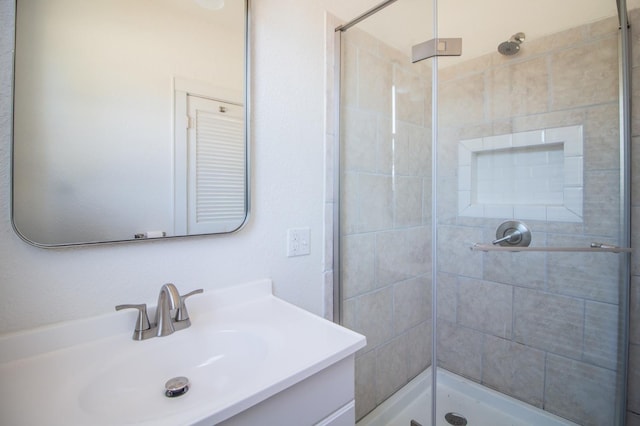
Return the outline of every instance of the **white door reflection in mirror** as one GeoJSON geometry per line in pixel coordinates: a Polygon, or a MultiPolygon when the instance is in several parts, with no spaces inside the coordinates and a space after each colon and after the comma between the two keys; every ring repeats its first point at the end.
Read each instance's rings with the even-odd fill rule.
{"type": "Polygon", "coordinates": [[[186,234],[195,234],[229,232],[241,226],[245,218],[246,200],[244,194],[245,178],[244,114],[242,105],[194,96],[187,96],[188,111],[187,166],[187,227],[186,234]]]}

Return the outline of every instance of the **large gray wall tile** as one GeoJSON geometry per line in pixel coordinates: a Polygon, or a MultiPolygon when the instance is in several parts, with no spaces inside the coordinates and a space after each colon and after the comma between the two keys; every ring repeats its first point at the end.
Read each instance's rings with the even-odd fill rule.
{"type": "Polygon", "coordinates": [[[619,307],[618,305],[587,301],[585,305],[585,331],[583,360],[610,369],[615,370],[618,365],[618,351],[619,307]]]}
{"type": "Polygon", "coordinates": [[[484,103],[485,79],[483,73],[476,73],[465,78],[442,82],[439,88],[439,117],[441,125],[453,125],[458,126],[467,125],[479,122],[484,119],[484,103]],[[462,98],[466,102],[459,102],[462,98]]]}
{"type": "Polygon", "coordinates": [[[408,344],[407,362],[408,366],[408,373],[409,379],[415,377],[431,365],[432,337],[433,330],[430,319],[409,330],[407,334],[408,344]]]}
{"type": "Polygon", "coordinates": [[[408,344],[408,339],[404,335],[390,341],[376,350],[377,355],[376,364],[376,382],[377,386],[376,401],[378,404],[382,402],[407,383],[409,374],[407,362],[408,344]]]}
{"type": "Polygon", "coordinates": [[[360,356],[356,357],[355,368],[355,395],[356,415],[359,419],[375,408],[376,404],[376,356],[374,350],[360,356]]]}
{"type": "Polygon", "coordinates": [[[426,226],[413,228],[381,232],[376,235],[376,269],[378,287],[421,275],[426,274],[431,271],[431,259],[430,230],[426,226]]]}
{"type": "Polygon", "coordinates": [[[402,333],[424,321],[430,320],[431,314],[431,278],[423,276],[398,283],[393,286],[394,298],[394,330],[396,334],[402,333]]]}
{"type": "Polygon", "coordinates": [[[443,320],[439,320],[436,327],[437,337],[437,345],[438,366],[457,374],[471,379],[480,383],[481,378],[482,360],[482,353],[480,349],[482,346],[483,334],[457,325],[443,320]]]}
{"type": "Polygon", "coordinates": [[[618,121],[619,113],[619,105],[615,103],[593,106],[587,110],[587,116],[584,125],[584,155],[585,169],[594,170],[614,170],[619,169],[620,154],[619,131],[619,125],[618,121]]]}
{"type": "Polygon", "coordinates": [[[481,229],[469,227],[447,226],[438,226],[438,240],[437,244],[438,250],[437,264],[439,272],[447,272],[469,277],[482,278],[482,253],[470,251],[470,247],[475,243],[482,241],[483,234],[481,229]]]}
{"type": "Polygon", "coordinates": [[[393,181],[391,176],[387,176],[374,174],[360,174],[358,182],[358,197],[359,207],[358,230],[362,232],[374,231],[388,229],[393,226],[393,181]]]}
{"type": "Polygon", "coordinates": [[[358,171],[377,172],[376,161],[376,127],[375,125],[377,118],[376,114],[350,107],[343,107],[342,114],[343,124],[341,127],[341,145],[342,150],[341,154],[345,171],[358,171]]]}
{"type": "MultiPolygon", "coordinates": [[[[486,280],[540,289],[545,288],[546,278],[546,274],[545,270],[546,262],[546,254],[542,252],[518,253],[512,253],[496,252],[494,253],[486,253],[484,260],[484,279],[486,280]]],[[[496,235],[494,235],[486,239],[487,242],[496,235]]],[[[542,245],[547,244],[543,240],[542,245]]]]}
{"type": "Polygon", "coordinates": [[[365,293],[374,289],[375,279],[375,236],[372,234],[355,234],[342,237],[342,256],[341,273],[342,297],[346,299],[365,293]]]}
{"type": "Polygon", "coordinates": [[[386,288],[360,296],[355,299],[357,316],[355,331],[359,332],[365,335],[367,339],[367,345],[365,349],[367,351],[380,345],[392,338],[393,334],[393,293],[391,288],[386,288]]]}
{"type": "Polygon", "coordinates": [[[492,336],[485,336],[483,352],[482,377],[482,383],[501,392],[508,394],[537,407],[541,408],[543,404],[544,384],[545,353],[518,343],[492,336]]]}
{"type": "Polygon", "coordinates": [[[396,122],[396,134],[388,140],[390,146],[393,141],[393,157],[395,169],[393,173],[406,176],[430,176],[431,146],[431,140],[430,129],[402,122],[396,122]]]}
{"type": "Polygon", "coordinates": [[[617,38],[612,36],[598,42],[569,49],[565,49],[551,56],[551,68],[553,84],[552,105],[554,109],[576,108],[577,106],[598,104],[617,100],[618,91],[617,68],[618,59],[617,38]],[[614,78],[603,78],[603,76],[611,76],[614,78]]]}
{"type": "Polygon", "coordinates": [[[358,192],[359,182],[359,173],[351,172],[343,172],[341,178],[341,186],[340,219],[341,235],[347,235],[358,231],[359,223],[359,196],[358,192]]]}
{"type": "Polygon", "coordinates": [[[549,100],[549,74],[547,68],[546,57],[538,57],[522,62],[516,62],[509,66],[492,68],[489,79],[491,85],[490,98],[490,114],[492,119],[506,117],[536,114],[547,111],[549,100]]]}
{"type": "MultiPolygon", "coordinates": [[[[619,263],[617,257],[603,256],[603,253],[558,253],[548,255],[548,289],[557,293],[611,303],[618,303],[618,271],[619,263]]],[[[549,247],[571,246],[576,247],[588,247],[594,238],[548,234],[549,247]]]]}
{"type": "Polygon", "coordinates": [[[431,82],[426,79],[427,76],[416,73],[414,69],[403,67],[398,64],[394,64],[394,82],[396,89],[396,115],[398,120],[407,121],[419,125],[424,125],[425,112],[428,106],[431,102],[430,95],[431,82]]]}
{"type": "Polygon", "coordinates": [[[585,426],[599,426],[611,424],[614,418],[616,380],[615,372],[580,362],[549,354],[547,361],[545,392],[545,409],[555,414],[569,419],[585,426]]]}
{"type": "Polygon", "coordinates": [[[380,113],[387,114],[391,113],[392,66],[388,59],[360,50],[358,53],[358,96],[359,106],[366,110],[373,110],[380,113]]]}
{"type": "Polygon", "coordinates": [[[598,236],[616,241],[619,235],[620,221],[620,217],[619,213],[620,207],[620,173],[617,168],[612,170],[590,170],[586,169],[584,173],[584,213],[585,233],[598,236]]]}
{"type": "Polygon", "coordinates": [[[568,356],[575,359],[580,359],[582,355],[584,308],[584,302],[578,299],[544,293],[522,288],[515,288],[514,303],[514,339],[520,343],[537,348],[568,356]]]}
{"type": "Polygon", "coordinates": [[[457,296],[458,292],[457,287],[457,276],[450,274],[442,273],[438,273],[437,278],[437,315],[440,320],[440,318],[451,322],[456,322],[457,318],[457,296]]]}
{"type": "Polygon", "coordinates": [[[396,184],[394,202],[394,222],[396,227],[405,227],[422,225],[423,213],[423,177],[396,177],[396,184]]]}
{"type": "Polygon", "coordinates": [[[513,286],[468,278],[460,277],[458,285],[458,321],[460,325],[504,338],[511,338],[512,328],[512,310],[513,286]]]}

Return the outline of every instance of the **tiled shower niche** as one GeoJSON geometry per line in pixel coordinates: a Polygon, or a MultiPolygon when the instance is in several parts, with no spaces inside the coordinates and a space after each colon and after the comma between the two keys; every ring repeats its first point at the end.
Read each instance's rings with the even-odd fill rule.
{"type": "Polygon", "coordinates": [[[487,218],[491,217],[573,222],[582,222],[583,210],[583,148],[582,125],[564,127],[461,140],[458,149],[458,212],[460,216],[487,218]]]}

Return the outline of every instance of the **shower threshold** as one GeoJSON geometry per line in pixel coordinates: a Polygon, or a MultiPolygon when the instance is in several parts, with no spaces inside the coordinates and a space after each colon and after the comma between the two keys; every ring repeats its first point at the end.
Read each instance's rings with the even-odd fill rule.
{"type": "MultiPolygon", "coordinates": [[[[452,426],[445,418],[446,413],[455,413],[467,419],[469,425],[518,426],[578,426],[577,424],[490,389],[443,369],[438,369],[438,385],[436,426],[452,426]]],[[[357,423],[357,426],[409,426],[412,421],[423,426],[431,425],[431,368],[428,368],[357,423]]]]}

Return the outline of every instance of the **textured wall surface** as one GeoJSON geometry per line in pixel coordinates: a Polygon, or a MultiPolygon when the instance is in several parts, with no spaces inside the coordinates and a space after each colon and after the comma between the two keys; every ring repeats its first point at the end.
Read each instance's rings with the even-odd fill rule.
{"type": "Polygon", "coordinates": [[[10,219],[10,199],[11,97],[14,1],[0,0],[0,283],[3,291],[0,300],[0,334],[47,324],[111,312],[116,304],[140,302],[155,303],[160,285],[172,281],[183,291],[201,287],[208,289],[232,285],[263,277],[272,277],[277,295],[315,313],[322,314],[324,306],[323,252],[324,130],[324,11],[320,5],[286,0],[271,0],[254,2],[252,21],[252,130],[251,137],[252,211],[248,225],[237,234],[150,242],[47,250],[30,246],[14,234],[10,219]],[[289,227],[307,227],[311,228],[311,256],[286,258],[286,231],[289,227]]]}

